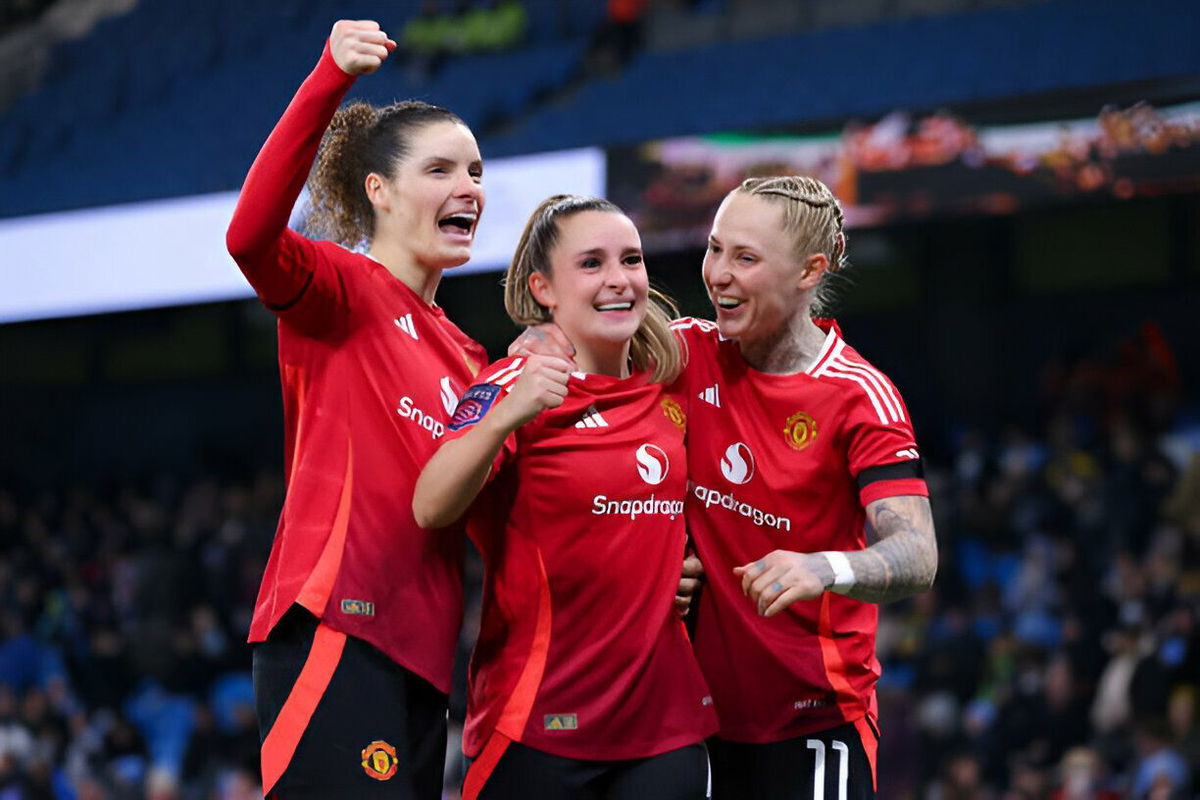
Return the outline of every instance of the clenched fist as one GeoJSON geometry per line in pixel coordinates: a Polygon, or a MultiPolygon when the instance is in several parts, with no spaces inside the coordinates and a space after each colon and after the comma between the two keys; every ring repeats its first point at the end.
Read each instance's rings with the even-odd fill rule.
{"type": "Polygon", "coordinates": [[[570,374],[570,364],[562,358],[534,355],[528,357],[510,395],[496,410],[503,412],[507,428],[514,430],[535,417],[544,410],[556,408],[562,404],[567,394],[570,374]]]}
{"type": "Polygon", "coordinates": [[[388,37],[377,22],[370,20],[340,20],[333,25],[330,37],[331,54],[339,67],[348,74],[357,76],[374,72],[380,67],[389,54],[397,48],[397,43],[388,37]]]}

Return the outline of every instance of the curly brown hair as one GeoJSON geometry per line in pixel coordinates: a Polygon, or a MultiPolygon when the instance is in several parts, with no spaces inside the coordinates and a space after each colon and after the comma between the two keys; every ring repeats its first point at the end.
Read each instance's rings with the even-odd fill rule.
{"type": "MultiPolygon", "coordinates": [[[[604,198],[573,195],[555,195],[542,202],[532,213],[522,234],[504,280],[506,311],[516,324],[529,326],[552,322],[552,313],[534,298],[529,279],[533,272],[548,274],[550,269],[550,253],[559,238],[559,223],[572,216],[585,211],[625,214],[618,206],[604,198]]],[[[651,381],[668,384],[677,377],[682,367],[682,359],[678,341],[670,329],[671,320],[680,314],[669,296],[651,287],[645,316],[630,344],[630,358],[636,370],[652,370],[651,381]]]]}
{"type": "Polygon", "coordinates": [[[408,100],[380,108],[357,100],[337,110],[324,135],[308,180],[309,207],[305,225],[306,233],[316,238],[329,239],[349,248],[359,247],[372,240],[375,224],[374,211],[364,189],[365,178],[372,172],[391,178],[396,168],[409,153],[412,134],[425,126],[440,122],[451,122],[467,126],[461,118],[446,108],[419,101],[408,100]]]}

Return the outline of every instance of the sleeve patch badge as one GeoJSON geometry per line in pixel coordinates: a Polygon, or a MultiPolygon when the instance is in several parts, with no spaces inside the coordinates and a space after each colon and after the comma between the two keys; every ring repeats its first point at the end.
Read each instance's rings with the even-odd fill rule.
{"type": "Polygon", "coordinates": [[[367,601],[348,599],[342,599],[340,605],[341,612],[345,614],[363,616],[373,617],[375,613],[374,603],[367,601]]]}
{"type": "Polygon", "coordinates": [[[578,725],[577,714],[548,714],[544,716],[544,727],[546,731],[559,730],[574,730],[578,729],[578,725]]]}
{"type": "Polygon", "coordinates": [[[501,387],[495,384],[479,384],[471,387],[464,393],[453,414],[448,429],[454,431],[478,423],[492,406],[500,392],[501,387]]]}

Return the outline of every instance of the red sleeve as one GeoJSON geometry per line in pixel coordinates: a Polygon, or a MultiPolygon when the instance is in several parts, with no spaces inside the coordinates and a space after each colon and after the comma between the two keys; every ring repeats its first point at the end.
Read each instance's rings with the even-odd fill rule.
{"type": "MultiPolygon", "coordinates": [[[[325,130],[354,78],[337,67],[327,42],[319,62],[303,83],[260,151],[247,176],[227,233],[227,248],[266,307],[278,313],[291,309],[304,295],[319,294],[334,302],[320,304],[331,308],[345,297],[345,288],[337,270],[333,246],[312,242],[287,228],[290,215],[310,170],[325,130]]],[[[306,315],[313,315],[312,302],[306,296],[306,315]]]]}
{"type": "Polygon", "coordinates": [[[704,348],[708,343],[703,340],[705,336],[711,337],[715,327],[715,323],[690,317],[685,317],[672,321],[671,328],[680,347],[682,368],[679,376],[672,385],[671,390],[683,395],[688,395],[692,388],[695,369],[690,367],[692,359],[699,359],[704,348]]]}
{"type": "Polygon", "coordinates": [[[690,354],[689,343],[684,329],[672,323],[672,331],[679,348],[681,360],[681,368],[679,374],[667,390],[683,397],[686,397],[689,385],[687,366],[690,354]]]}
{"type": "MultiPolygon", "coordinates": [[[[460,399],[446,431],[444,441],[448,441],[463,435],[486,416],[489,412],[505,398],[522,372],[525,361],[525,357],[507,357],[494,363],[480,372],[476,382],[465,391],[460,399]]],[[[493,462],[489,480],[497,474],[507,459],[516,453],[517,445],[517,436],[515,432],[508,435],[493,462]]]]}
{"type": "MultiPolygon", "coordinates": [[[[881,403],[880,409],[866,393],[857,394],[849,410],[849,467],[857,483],[861,505],[865,507],[876,500],[888,497],[908,495],[929,496],[923,476],[923,467],[908,413],[898,393],[889,382],[887,388],[892,405],[881,403]]],[[[881,402],[882,394],[875,396],[875,401],[881,402]]]]}

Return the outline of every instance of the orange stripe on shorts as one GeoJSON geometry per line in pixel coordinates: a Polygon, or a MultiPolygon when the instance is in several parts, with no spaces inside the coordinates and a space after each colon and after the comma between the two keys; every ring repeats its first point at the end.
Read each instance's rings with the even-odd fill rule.
{"type": "Polygon", "coordinates": [[[462,800],[477,800],[487,781],[512,740],[500,732],[493,732],[480,754],[472,763],[465,777],[462,796],[462,800]]]}
{"type": "Polygon", "coordinates": [[[342,655],[347,636],[320,623],[316,629],[312,645],[302,669],[262,745],[261,752],[261,764],[264,796],[269,794],[292,760],[299,742],[328,686],[342,655]]]}
{"type": "Polygon", "coordinates": [[[878,792],[876,769],[878,742],[877,737],[867,717],[861,717],[854,724],[857,730],[869,763],[873,789],[878,792]]]}

